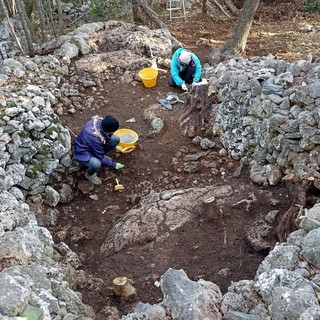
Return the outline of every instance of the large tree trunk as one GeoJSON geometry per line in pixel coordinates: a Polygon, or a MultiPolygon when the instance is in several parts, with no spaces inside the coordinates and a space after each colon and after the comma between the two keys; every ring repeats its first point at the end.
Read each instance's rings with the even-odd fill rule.
{"type": "Polygon", "coordinates": [[[214,64],[215,63],[220,60],[224,57],[228,57],[238,55],[242,55],[245,50],[247,41],[253,21],[255,13],[259,4],[260,0],[246,0],[240,14],[233,36],[221,47],[217,49],[212,49],[209,58],[210,62],[214,64]]]}

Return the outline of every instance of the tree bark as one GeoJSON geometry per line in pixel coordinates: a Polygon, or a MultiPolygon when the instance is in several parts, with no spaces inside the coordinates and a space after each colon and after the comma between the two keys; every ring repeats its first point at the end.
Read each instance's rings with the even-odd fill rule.
{"type": "Polygon", "coordinates": [[[25,17],[24,9],[21,0],[17,0],[17,8],[20,18],[24,32],[25,33],[28,50],[28,53],[32,56],[34,56],[34,49],[31,37],[30,31],[28,28],[27,23],[25,17]]]}
{"type": "Polygon", "coordinates": [[[143,13],[159,28],[167,29],[167,27],[166,25],[159,17],[148,5],[144,0],[134,0],[140,8],[143,13]]]}
{"type": "Polygon", "coordinates": [[[141,17],[141,13],[139,7],[139,6],[136,0],[132,0],[132,9],[133,19],[135,23],[139,23],[138,24],[143,22],[141,17]]]}
{"type": "Polygon", "coordinates": [[[207,13],[207,0],[202,0],[202,13],[205,14],[207,13]]]}
{"type": "Polygon", "coordinates": [[[52,14],[52,10],[50,2],[50,0],[45,1],[47,2],[47,6],[48,14],[50,22],[50,25],[51,27],[55,38],[57,38],[56,29],[55,31],[54,24],[52,14]]]}
{"type": "Polygon", "coordinates": [[[226,11],[220,3],[216,0],[209,0],[216,5],[228,18],[232,18],[231,17],[226,11]]]}
{"type": "Polygon", "coordinates": [[[63,23],[64,25],[63,21],[63,17],[62,6],[61,0],[57,0],[58,17],[59,23],[59,33],[60,35],[63,34],[63,30],[64,28],[63,23]]]}
{"type": "Polygon", "coordinates": [[[224,2],[226,6],[234,16],[239,16],[240,12],[240,10],[236,7],[232,1],[233,0],[224,0],[224,2]]]}
{"type": "Polygon", "coordinates": [[[240,14],[233,36],[221,47],[217,49],[212,49],[209,57],[209,61],[214,64],[218,61],[223,57],[228,57],[238,55],[242,55],[245,51],[247,41],[254,18],[255,13],[259,4],[260,0],[246,0],[240,14]]]}
{"type": "Polygon", "coordinates": [[[43,13],[43,8],[41,3],[40,1],[42,0],[36,0],[36,6],[39,16],[40,22],[40,26],[41,38],[42,42],[46,41],[47,39],[46,35],[44,31],[45,31],[45,21],[43,13]]]}
{"type": "Polygon", "coordinates": [[[18,38],[16,33],[14,29],[14,27],[11,21],[7,10],[5,5],[4,0],[0,0],[0,4],[7,20],[9,27],[13,37],[14,37],[20,50],[23,56],[24,54],[25,56],[25,52],[21,45],[19,38],[18,38]]]}

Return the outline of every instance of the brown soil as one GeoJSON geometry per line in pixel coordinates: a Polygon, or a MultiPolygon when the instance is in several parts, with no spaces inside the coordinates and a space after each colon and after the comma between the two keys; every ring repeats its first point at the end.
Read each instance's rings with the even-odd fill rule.
{"type": "MultiPolygon", "coordinates": [[[[232,280],[252,279],[266,252],[256,253],[245,240],[245,230],[258,218],[275,209],[280,210],[280,216],[288,209],[289,205],[286,195],[285,187],[281,184],[274,187],[263,188],[250,182],[248,168],[244,168],[239,179],[232,178],[232,174],[239,164],[229,158],[220,156],[218,152],[221,146],[217,137],[207,136],[217,142],[217,147],[207,154],[206,160],[226,169],[226,176],[219,174],[213,175],[209,169],[204,167],[197,173],[178,172],[171,160],[185,147],[191,153],[201,152],[200,148],[191,143],[191,139],[184,135],[179,127],[179,119],[187,106],[182,104],[174,106],[172,112],[160,107],[159,116],[164,120],[165,126],[162,133],[153,137],[149,135],[149,123],[143,119],[143,112],[160,98],[164,98],[172,89],[167,85],[168,75],[161,73],[154,88],[148,89],[141,84],[136,85],[104,81],[104,89],[100,91],[100,96],[109,101],[107,108],[86,109],[73,115],[66,113],[60,117],[62,122],[77,134],[86,121],[94,114],[112,114],[120,120],[121,126],[131,128],[139,133],[139,141],[137,149],[128,154],[109,154],[127,167],[120,172],[104,168],[98,174],[105,182],[84,196],[80,191],[78,185],[86,181],[83,169],[68,177],[68,182],[74,185],[76,199],[70,203],[59,206],[60,214],[58,225],[51,230],[57,243],[64,240],[80,257],[82,266],[88,276],[88,283],[78,289],[83,295],[83,301],[93,307],[97,313],[106,305],[115,306],[123,313],[129,313],[138,301],[156,303],[162,300],[162,291],[153,284],[169,268],[184,269],[190,278],[194,280],[201,278],[216,283],[225,293],[232,280]],[[99,249],[110,229],[129,209],[138,204],[139,199],[153,190],[159,191],[168,189],[210,185],[219,183],[230,184],[236,191],[246,186],[245,194],[253,193],[261,195],[248,211],[236,206],[232,212],[226,212],[221,215],[204,215],[174,231],[166,243],[150,245],[144,243],[133,246],[109,257],[101,256],[99,249]],[[108,288],[112,285],[112,279],[118,276],[126,276],[132,279],[138,292],[138,299],[124,304],[118,302],[108,288]],[[126,189],[120,193],[114,191],[114,177],[118,177],[126,189]],[[136,123],[126,123],[132,116],[136,119],[136,123]],[[282,201],[275,206],[271,198],[282,201]],[[105,207],[118,206],[120,207],[106,211],[105,207]],[[94,200],[93,194],[99,200],[94,200]]],[[[304,57],[310,52],[318,49],[319,33],[303,34],[296,32],[302,24],[320,21],[315,15],[303,13],[297,3],[286,1],[277,1],[269,5],[261,2],[248,43],[246,57],[266,55],[270,53],[280,58],[292,60],[304,57]]],[[[174,36],[199,56],[204,64],[207,60],[211,47],[223,43],[232,33],[237,20],[230,20],[216,10],[211,17],[194,12],[188,16],[186,23],[179,19],[171,21],[166,20],[174,36]]],[[[199,124],[197,135],[206,136],[199,124]]],[[[88,89],[87,94],[97,98],[97,94],[88,89]]],[[[176,93],[181,93],[177,88],[176,93]]]]}

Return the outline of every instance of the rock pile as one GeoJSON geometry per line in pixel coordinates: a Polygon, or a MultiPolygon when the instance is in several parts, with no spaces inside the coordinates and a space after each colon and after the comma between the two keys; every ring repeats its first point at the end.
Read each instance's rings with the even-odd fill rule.
{"type": "Polygon", "coordinates": [[[320,131],[319,127],[320,113],[320,64],[301,61],[292,64],[270,56],[265,59],[261,58],[246,60],[240,57],[214,67],[206,67],[206,76],[210,78],[209,92],[218,96],[220,102],[217,108],[214,130],[222,131],[221,141],[228,151],[231,157],[238,159],[245,157],[251,168],[251,178],[255,183],[275,185],[282,178],[283,174],[291,173],[300,179],[314,178],[314,187],[320,187],[319,158],[320,131]]]}

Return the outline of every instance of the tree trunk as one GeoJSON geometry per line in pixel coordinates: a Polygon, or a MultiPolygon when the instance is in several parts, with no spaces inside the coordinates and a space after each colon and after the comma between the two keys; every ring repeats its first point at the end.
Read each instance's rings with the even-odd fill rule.
{"type": "Polygon", "coordinates": [[[15,10],[15,1],[13,0],[12,1],[8,0],[4,0],[4,4],[6,7],[7,12],[9,16],[13,15],[16,11],[15,10]]]}
{"type": "Polygon", "coordinates": [[[35,3],[34,0],[27,0],[25,1],[26,7],[26,12],[28,16],[29,17],[30,17],[34,10],[35,3]]]}
{"type": "Polygon", "coordinates": [[[59,23],[59,33],[60,35],[63,34],[63,30],[64,28],[63,23],[64,25],[63,21],[63,17],[62,6],[61,0],[57,0],[58,17],[59,23]]]}
{"type": "Polygon", "coordinates": [[[207,0],[202,0],[202,13],[205,14],[207,13],[207,0]]]}
{"type": "Polygon", "coordinates": [[[209,0],[216,5],[221,11],[222,12],[229,18],[231,18],[231,16],[226,11],[220,3],[216,0],[209,0]]]}
{"type": "Polygon", "coordinates": [[[246,0],[240,14],[233,36],[221,47],[217,49],[212,49],[209,58],[210,62],[214,64],[223,57],[228,57],[238,55],[242,55],[245,50],[247,41],[253,21],[255,13],[259,4],[260,0],[246,0]]]}
{"type": "Polygon", "coordinates": [[[137,23],[138,24],[143,22],[141,17],[141,13],[139,7],[139,6],[136,0],[132,0],[132,9],[133,19],[134,23],[137,23]]]}
{"type": "Polygon", "coordinates": [[[36,0],[36,6],[39,16],[40,22],[40,26],[41,38],[42,42],[46,41],[47,39],[45,31],[45,21],[43,13],[43,8],[41,3],[40,1],[42,0],[36,0]]]}
{"type": "Polygon", "coordinates": [[[159,17],[148,5],[144,0],[134,0],[137,4],[143,13],[155,24],[158,28],[167,29],[167,27],[166,25],[159,17]]]}
{"type": "Polygon", "coordinates": [[[27,23],[25,17],[24,9],[21,0],[17,0],[17,8],[20,18],[24,32],[25,33],[28,50],[28,53],[32,56],[34,56],[34,49],[30,33],[30,31],[28,28],[27,23]]]}
{"type": "MultiPolygon", "coordinates": [[[[23,10],[22,10],[24,18],[26,22],[32,42],[36,42],[36,38],[33,24],[31,22],[24,6],[22,2],[21,1],[22,7],[23,10]]],[[[32,9],[33,11],[33,8],[32,9]]]]}
{"type": "Polygon", "coordinates": [[[47,6],[48,14],[50,22],[50,25],[51,27],[55,38],[57,38],[56,30],[55,30],[52,14],[52,10],[50,2],[50,0],[45,1],[47,2],[47,6]]]}
{"type": "Polygon", "coordinates": [[[233,0],[225,0],[224,2],[226,6],[234,16],[239,16],[240,12],[240,10],[236,7],[232,1],[233,0]]]}
{"type": "Polygon", "coordinates": [[[7,10],[5,4],[3,0],[0,0],[0,7],[2,7],[2,11],[4,12],[6,18],[11,32],[13,37],[14,37],[20,50],[23,56],[24,54],[25,56],[25,52],[21,45],[19,38],[18,38],[16,33],[14,29],[14,27],[11,21],[7,10]]]}

